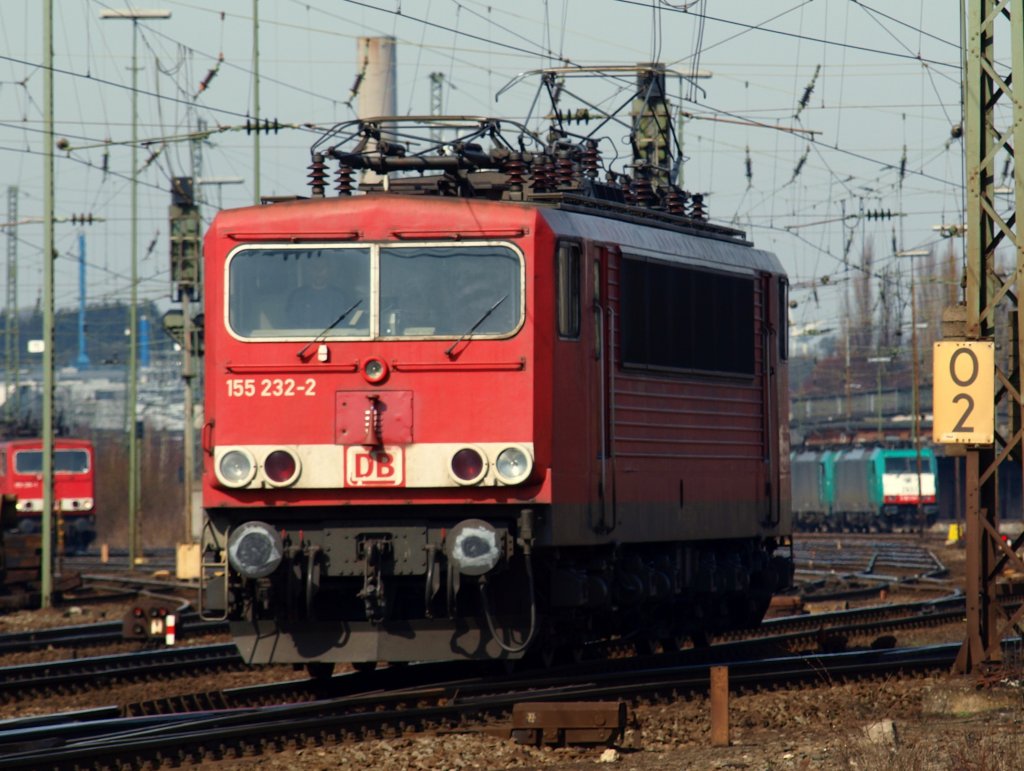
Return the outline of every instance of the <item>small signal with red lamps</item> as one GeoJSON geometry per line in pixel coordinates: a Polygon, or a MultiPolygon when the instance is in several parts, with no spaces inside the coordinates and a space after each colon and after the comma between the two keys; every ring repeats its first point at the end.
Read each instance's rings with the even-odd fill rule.
{"type": "Polygon", "coordinates": [[[122,631],[122,637],[127,640],[133,639],[140,640],[161,640],[167,645],[175,645],[177,633],[177,618],[173,608],[168,601],[154,598],[141,600],[131,607],[124,617],[122,631]]]}

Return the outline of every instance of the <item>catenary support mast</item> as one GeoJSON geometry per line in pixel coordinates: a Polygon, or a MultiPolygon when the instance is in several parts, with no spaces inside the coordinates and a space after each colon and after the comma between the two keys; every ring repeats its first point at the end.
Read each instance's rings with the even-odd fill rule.
{"type": "Polygon", "coordinates": [[[997,505],[997,467],[1006,459],[1022,462],[1022,428],[1020,423],[1022,322],[1016,302],[1024,274],[1024,234],[1016,221],[1015,210],[1024,211],[1024,179],[1014,163],[1014,210],[1004,217],[1005,203],[996,204],[994,168],[1018,148],[1024,148],[1024,104],[1017,91],[1024,89],[1024,0],[968,0],[967,47],[964,96],[965,154],[967,181],[966,307],[961,329],[952,328],[952,337],[968,341],[1002,341],[998,349],[1009,351],[1008,359],[996,359],[994,378],[996,428],[994,444],[968,446],[966,456],[967,581],[966,590],[968,633],[953,670],[962,674],[980,674],[985,666],[1001,661],[1001,639],[1024,617],[1024,607],[1011,615],[1004,613],[997,602],[997,578],[1007,564],[1024,571],[1016,552],[1024,540],[1024,534],[1012,545],[1001,541],[997,505]],[[997,271],[996,254],[999,247],[1015,249],[1015,269],[1007,276],[997,271]],[[1006,72],[1006,51],[997,62],[996,44],[1010,44],[1011,72],[1006,72]]]}

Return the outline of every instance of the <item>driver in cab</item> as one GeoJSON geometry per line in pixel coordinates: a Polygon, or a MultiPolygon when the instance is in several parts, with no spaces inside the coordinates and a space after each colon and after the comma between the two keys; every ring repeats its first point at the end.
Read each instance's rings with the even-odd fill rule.
{"type": "MultiPolygon", "coordinates": [[[[287,301],[286,312],[289,326],[305,329],[324,329],[336,321],[343,312],[362,299],[356,295],[353,287],[345,289],[334,283],[332,267],[329,259],[319,256],[311,259],[304,269],[300,285],[291,292],[287,301]]],[[[349,325],[356,326],[364,315],[361,309],[353,308],[347,315],[349,325]]]]}

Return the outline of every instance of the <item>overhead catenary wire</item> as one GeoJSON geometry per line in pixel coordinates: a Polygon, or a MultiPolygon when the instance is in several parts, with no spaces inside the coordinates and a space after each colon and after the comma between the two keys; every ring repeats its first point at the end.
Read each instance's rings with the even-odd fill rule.
{"type": "MultiPolygon", "coordinates": [[[[894,158],[890,153],[877,152],[872,148],[865,149],[862,145],[853,144],[841,131],[831,135],[818,136],[811,142],[812,153],[806,162],[799,179],[800,185],[794,184],[795,192],[799,192],[799,196],[787,196],[787,200],[775,209],[774,222],[779,226],[791,221],[797,221],[801,218],[808,219],[808,212],[819,211],[829,203],[823,198],[829,195],[827,190],[835,189],[839,196],[853,196],[853,185],[858,185],[863,182],[883,190],[884,185],[889,185],[888,189],[893,189],[893,182],[899,173],[893,168],[894,158]],[[877,177],[864,173],[864,166],[869,164],[873,165],[882,170],[877,177]],[[810,188],[804,185],[816,185],[815,190],[822,190],[822,195],[811,195],[810,188]],[[841,155],[831,152],[831,147],[835,142],[841,155]],[[867,160],[866,164],[861,164],[856,156],[860,156],[867,160]],[[847,170],[857,167],[852,178],[847,170]],[[821,181],[822,176],[828,177],[825,181],[821,181]],[[885,168],[893,169],[886,173],[885,168]],[[856,155],[846,155],[851,152],[856,155]]],[[[714,129],[708,130],[703,127],[695,128],[691,138],[694,142],[701,133],[707,138],[714,132],[714,159],[708,158],[707,163],[712,165],[714,172],[713,179],[718,179],[720,174],[726,173],[723,159],[729,159],[728,153],[733,152],[739,161],[729,170],[728,174],[737,176],[745,189],[748,182],[744,177],[744,165],[749,145],[755,171],[761,173],[754,179],[758,182],[748,201],[753,205],[748,210],[752,216],[743,216],[753,222],[760,222],[759,216],[764,210],[759,211],[756,207],[763,206],[769,196],[773,195],[774,190],[761,189],[768,179],[767,171],[772,163],[771,153],[763,153],[760,140],[748,142],[729,142],[729,133],[725,130],[718,131],[714,129]]],[[[906,195],[921,195],[930,182],[945,181],[944,169],[937,166],[928,166],[927,161],[932,154],[926,151],[924,160],[917,157],[908,158],[906,174],[906,195]],[[919,169],[929,176],[916,177],[916,182],[910,178],[919,169]]],[[[501,42],[517,42],[512,37],[501,31],[500,26],[509,27],[506,23],[509,11],[520,9],[501,8],[464,0],[459,4],[463,6],[463,19],[458,29],[467,32],[466,20],[472,15],[469,10],[476,12],[480,9],[486,9],[479,15],[486,17],[494,26],[484,38],[500,38],[501,42]]],[[[416,27],[417,34],[408,36],[418,43],[422,40],[429,44],[436,41],[437,28],[427,26],[410,18],[407,6],[400,15],[392,12],[387,8],[382,11],[389,14],[392,31],[398,32],[416,27]]],[[[568,32],[565,25],[559,30],[559,16],[564,17],[568,3],[551,3],[549,18],[551,23],[547,49],[556,49],[555,56],[573,55],[575,51],[563,47],[560,42],[556,45],[555,41],[564,40],[568,32]]],[[[843,102],[841,98],[832,105],[818,104],[817,89],[814,95],[814,103],[809,105],[801,117],[805,126],[815,129],[822,128],[814,123],[818,114],[811,113],[811,109],[818,111],[824,109],[835,109],[845,131],[848,123],[844,116],[848,117],[852,102],[843,102]]],[[[706,105],[701,105],[706,116],[700,116],[697,120],[721,118],[730,118],[723,113],[715,113],[715,109],[736,115],[740,118],[750,117],[749,111],[733,111],[729,103],[712,98],[710,108],[706,105]]],[[[421,11],[417,15],[424,16],[433,22],[452,28],[452,3],[447,4],[442,17],[439,13],[440,6],[445,5],[434,0],[428,14],[421,11]]],[[[306,30],[303,34],[309,35],[307,22],[309,15],[315,15],[318,10],[317,6],[330,7],[325,3],[310,3],[298,2],[297,5],[308,10],[306,15],[301,16],[297,13],[293,13],[295,25],[290,28],[306,30]]],[[[459,59],[468,46],[473,46],[473,41],[460,33],[458,36],[453,35],[456,41],[455,45],[444,45],[448,55],[459,59]]],[[[704,13],[708,8],[687,2],[689,13],[695,18],[689,29],[693,29],[696,16],[703,18],[709,31],[717,29],[713,18],[704,13]]],[[[226,147],[214,157],[218,163],[234,164],[243,163],[239,154],[230,147],[226,147]]],[[[487,45],[487,55],[502,55],[502,50],[510,56],[526,56],[527,54],[496,45],[487,45]]],[[[922,69],[922,77],[931,79],[932,89],[936,90],[941,87],[945,87],[944,81],[937,77],[932,77],[935,73],[922,69]]],[[[798,156],[806,142],[793,142],[780,138],[777,142],[780,148],[787,148],[797,144],[799,148],[792,152],[798,156]]],[[[677,15],[678,7],[681,3],[664,4],[665,8],[658,13],[667,16],[677,15]]],[[[221,109],[229,105],[220,98],[211,98],[207,106],[216,109],[221,109]]],[[[843,48],[827,45],[827,50],[834,51],[833,56],[842,51],[841,55],[846,56],[852,48],[843,48]]],[[[943,195],[947,201],[956,193],[942,184],[943,195]]],[[[196,80],[187,81],[189,96],[193,95],[196,87],[196,80]]],[[[702,174],[692,173],[695,167],[689,167],[688,177],[699,179],[702,174]]],[[[92,157],[92,165],[94,169],[100,169],[99,157],[92,157]]],[[[698,48],[700,53],[705,53],[710,49],[706,38],[706,43],[698,48]]],[[[812,241],[818,241],[820,234],[807,231],[812,241]]],[[[907,58],[907,62],[921,68],[921,61],[907,58]]],[[[103,87],[96,90],[103,94],[111,94],[111,89],[103,87]]],[[[98,141],[104,140],[111,132],[98,133],[98,141]]],[[[485,68],[479,68],[476,74],[479,83],[485,68]]],[[[89,128],[81,129],[75,133],[86,135],[90,133],[89,128]]],[[[822,73],[829,63],[822,57],[822,73]]],[[[826,36],[806,35],[807,39],[818,37],[823,41],[826,36]]],[[[828,81],[823,78],[816,85],[823,87],[828,81]]],[[[160,183],[152,185],[152,189],[159,190],[161,186],[160,183]]],[[[750,28],[742,28],[744,34],[751,34],[750,28]]],[[[763,122],[767,124],[773,122],[773,118],[766,118],[763,122]]],[[[373,14],[369,9],[366,15],[372,20],[373,14]]],[[[172,96],[165,91],[162,100],[172,96]]],[[[952,162],[952,153],[946,153],[947,158],[952,162]]],[[[344,94],[332,94],[336,100],[344,94]]],[[[525,48],[540,48],[540,46],[521,46],[525,48]]],[[[622,85],[622,92],[626,92],[628,86],[622,85]]],[[[324,94],[315,94],[314,98],[319,97],[323,98],[324,94]]],[[[826,42],[820,44],[822,49],[826,49],[826,42]]],[[[717,184],[715,186],[724,189],[725,185],[717,184]]],[[[838,204],[834,201],[830,203],[835,208],[838,204]]],[[[643,4],[649,9],[650,1],[643,4]]],[[[164,164],[165,154],[159,163],[164,164]]],[[[701,154],[694,154],[695,158],[699,159],[701,154]]],[[[695,52],[691,50],[691,62],[695,52]]],[[[205,96],[211,96],[214,92],[208,92],[205,96]]],[[[794,3],[794,6],[802,5],[808,7],[804,4],[794,3]]],[[[210,45],[205,48],[217,50],[210,45]]],[[[419,47],[420,52],[427,49],[423,47],[419,47]]],[[[73,143],[79,141],[72,136],[73,143]]],[[[936,157],[941,156],[941,152],[937,152],[936,157]]],[[[158,34],[164,37],[164,31],[158,34]]],[[[349,11],[342,9],[342,14],[349,11]]],[[[200,76],[205,69],[200,69],[200,76]]],[[[168,115],[168,119],[173,121],[172,117],[168,115]]],[[[397,4],[391,7],[402,7],[397,4]]],[[[97,74],[94,67],[92,73],[97,74]]],[[[954,170],[954,165],[948,168],[954,170]]],[[[768,27],[775,27],[774,23],[768,27]]],[[[30,105],[29,112],[33,110],[30,105]]],[[[833,91],[838,90],[833,86],[833,91]]],[[[939,164],[943,159],[939,158],[939,164]]],[[[111,179],[117,180],[117,176],[111,179]]],[[[942,103],[941,97],[938,101],[942,103]]]]}
{"type": "MultiPolygon", "coordinates": [[[[797,33],[769,28],[762,25],[755,25],[729,19],[702,14],[707,20],[731,26],[743,27],[748,30],[777,35],[789,38],[844,47],[854,50],[882,55],[900,59],[911,59],[927,62],[937,66],[954,68],[958,65],[938,60],[925,59],[915,55],[847,43],[839,43],[797,33]]],[[[644,6],[645,4],[639,0],[613,0],[616,2],[627,5],[644,6]]],[[[681,12],[675,9],[669,8],[673,12],[681,12]]],[[[357,0],[346,0],[346,2],[354,2],[357,0]]]]}

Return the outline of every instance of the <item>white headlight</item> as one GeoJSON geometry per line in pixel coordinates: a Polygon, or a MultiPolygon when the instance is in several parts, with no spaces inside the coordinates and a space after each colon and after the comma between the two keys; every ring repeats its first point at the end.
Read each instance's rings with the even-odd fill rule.
{"type": "Polygon", "coordinates": [[[254,478],[256,471],[255,459],[247,450],[239,449],[232,449],[222,455],[217,465],[217,477],[226,487],[238,488],[246,486],[254,478]]]}
{"type": "Polygon", "coordinates": [[[503,449],[495,461],[495,470],[500,479],[507,484],[516,484],[525,480],[529,475],[532,469],[532,460],[524,449],[514,446],[503,449]]]}
{"type": "Polygon", "coordinates": [[[232,532],[228,541],[228,556],[230,563],[243,577],[251,579],[265,577],[275,570],[281,561],[283,554],[283,544],[280,534],[266,523],[259,521],[252,521],[243,524],[232,532]]]}

